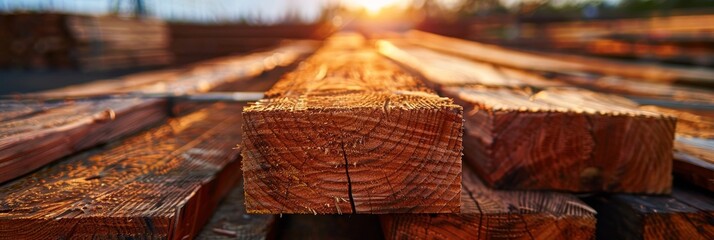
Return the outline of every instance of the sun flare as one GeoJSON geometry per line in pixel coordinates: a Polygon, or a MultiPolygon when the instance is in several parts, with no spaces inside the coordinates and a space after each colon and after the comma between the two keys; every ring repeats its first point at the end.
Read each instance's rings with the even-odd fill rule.
{"type": "Polygon", "coordinates": [[[379,13],[380,11],[386,7],[392,6],[398,4],[400,0],[349,0],[348,3],[351,6],[355,8],[360,8],[366,10],[368,13],[373,14],[379,13]]]}

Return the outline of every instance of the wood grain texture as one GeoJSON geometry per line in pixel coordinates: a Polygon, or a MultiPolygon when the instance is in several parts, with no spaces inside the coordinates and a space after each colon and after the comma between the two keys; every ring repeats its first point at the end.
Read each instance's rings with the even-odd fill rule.
{"type": "Polygon", "coordinates": [[[179,69],[161,70],[129,75],[116,79],[111,79],[82,84],[46,91],[37,94],[33,94],[29,96],[53,97],[89,96],[111,94],[140,93],[174,93],[178,94],[200,92],[204,92],[221,85],[241,80],[246,80],[252,78],[281,66],[288,66],[303,56],[312,52],[317,48],[317,43],[312,41],[291,41],[269,50],[247,54],[218,58],[202,61],[179,69]]]}
{"type": "Polygon", "coordinates": [[[573,74],[556,74],[553,78],[573,85],[601,92],[605,92],[624,96],[629,98],[647,100],[653,103],[658,103],[661,105],[670,105],[677,103],[680,105],[714,105],[714,91],[705,89],[672,84],[640,81],[636,79],[628,79],[610,76],[589,75],[583,74],[579,75],[573,74]]]}
{"type": "Polygon", "coordinates": [[[209,239],[213,240],[224,239],[255,240],[272,239],[276,219],[276,215],[253,215],[247,214],[244,203],[245,198],[243,184],[241,183],[236,185],[222,201],[208,223],[197,237],[197,239],[209,239]]]}
{"type": "Polygon", "coordinates": [[[569,194],[549,192],[493,190],[484,185],[474,172],[469,169],[465,168],[463,174],[463,182],[461,214],[393,214],[380,216],[386,239],[593,239],[595,235],[595,211],[575,197],[569,194]]]}
{"type": "Polygon", "coordinates": [[[483,62],[480,62],[456,56],[453,56],[409,43],[401,39],[393,39],[391,40],[381,40],[376,43],[380,53],[414,70],[424,76],[430,83],[434,84],[433,88],[438,90],[442,87],[447,86],[457,86],[471,84],[490,86],[524,87],[528,86],[539,87],[543,87],[564,86],[563,82],[550,80],[536,74],[528,73],[524,71],[483,62]]]}
{"type": "Polygon", "coordinates": [[[462,120],[460,107],[449,99],[438,96],[425,87],[416,79],[366,46],[362,38],[352,35],[339,35],[328,40],[323,48],[282,79],[266,94],[267,98],[245,108],[242,114],[247,122],[244,126],[243,159],[247,208],[249,213],[327,213],[458,212],[460,185],[462,120]]]}
{"type": "Polygon", "coordinates": [[[706,139],[686,137],[682,137],[678,136],[675,141],[675,145],[673,169],[675,175],[688,181],[714,192],[714,139],[706,139]]]}
{"type": "Polygon", "coordinates": [[[710,193],[701,192],[701,189],[695,189],[685,186],[675,186],[671,196],[648,196],[620,194],[609,196],[603,196],[586,199],[587,203],[594,207],[598,213],[597,239],[621,239],[625,240],[640,239],[714,239],[714,199],[710,193]]]}
{"type": "Polygon", "coordinates": [[[641,106],[640,109],[648,111],[657,112],[677,117],[676,134],[677,136],[707,139],[714,139],[714,111],[696,111],[680,109],[674,109],[662,107],[648,105],[646,106],[641,106]]]}
{"type": "MultiPolygon", "coordinates": [[[[123,95],[112,98],[100,98],[89,100],[43,102],[39,101],[0,101],[0,183],[12,179],[32,171],[60,158],[81,150],[133,133],[146,127],[157,123],[178,108],[173,103],[170,110],[167,101],[158,99],[141,99],[123,95]]],[[[245,81],[277,67],[289,65],[315,49],[315,43],[298,41],[269,51],[242,56],[234,56],[218,59],[209,60],[181,69],[156,71],[130,75],[119,79],[85,84],[29,95],[30,99],[78,97],[125,93],[167,93],[182,94],[208,91],[222,86],[245,81]]]]}
{"type": "Polygon", "coordinates": [[[469,87],[451,87],[444,90],[444,95],[452,97],[465,108],[465,131],[464,141],[466,160],[486,182],[495,187],[504,189],[555,190],[578,192],[597,192],[668,193],[671,187],[672,151],[676,119],[667,115],[639,110],[635,104],[625,99],[581,90],[569,89],[549,89],[533,94],[523,91],[501,88],[469,87]]]}
{"type": "Polygon", "coordinates": [[[712,117],[700,112],[693,112],[682,110],[678,110],[652,106],[642,106],[640,109],[672,115],[677,117],[676,137],[674,144],[674,154],[673,171],[676,176],[687,181],[714,192],[714,117],[712,117]]]}
{"type": "Polygon", "coordinates": [[[163,22],[155,19],[142,19],[118,17],[113,15],[83,15],[59,13],[31,13],[27,12],[4,14],[0,31],[4,33],[3,39],[0,44],[5,51],[0,52],[0,63],[6,68],[45,69],[73,69],[86,71],[105,70],[114,70],[122,68],[130,68],[165,65],[172,62],[173,57],[169,49],[168,28],[163,22]]]}
{"type": "Polygon", "coordinates": [[[605,59],[572,55],[540,52],[526,52],[470,41],[446,37],[419,31],[410,31],[406,36],[410,43],[486,62],[527,70],[534,70],[561,73],[574,72],[587,72],[605,75],[611,75],[644,80],[644,81],[661,82],[689,81],[704,84],[711,84],[714,80],[714,71],[702,68],[691,68],[638,63],[610,60],[605,59]]]}
{"type": "Polygon", "coordinates": [[[69,154],[130,134],[157,123],[167,117],[166,102],[162,100],[148,100],[132,98],[126,99],[114,99],[60,102],[53,103],[37,102],[2,101],[0,105],[0,151],[0,182],[4,182],[30,172],[69,154]]]}
{"type": "Polygon", "coordinates": [[[232,149],[240,139],[241,116],[234,114],[242,107],[217,104],[203,110],[170,121],[166,124],[101,149],[97,149],[77,155],[0,187],[0,239],[43,239],[96,238],[105,239],[128,238],[148,238],[182,239],[194,237],[207,221],[220,200],[240,178],[239,150],[232,149]]]}

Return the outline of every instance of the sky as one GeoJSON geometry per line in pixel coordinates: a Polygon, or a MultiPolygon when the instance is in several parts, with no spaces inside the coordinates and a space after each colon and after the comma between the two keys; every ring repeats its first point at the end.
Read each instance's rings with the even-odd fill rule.
{"type": "MultiPolygon", "coordinates": [[[[143,0],[152,15],[165,20],[199,22],[233,22],[245,19],[252,23],[271,23],[280,22],[288,11],[300,17],[303,22],[313,22],[320,16],[320,12],[324,5],[340,2],[349,6],[361,6],[369,10],[370,6],[376,7],[397,2],[401,3],[419,0],[143,0]]],[[[109,13],[116,1],[122,2],[123,6],[127,6],[135,0],[0,0],[0,12],[19,10],[52,10],[66,12],[98,14],[109,13]]],[[[500,0],[504,5],[509,6],[522,1],[540,1],[538,0],[500,0]]],[[[462,0],[436,0],[445,5],[457,3],[462,0]]],[[[590,0],[550,0],[557,3],[586,1],[590,0]]],[[[607,3],[615,4],[622,0],[602,0],[607,3]]]]}
{"type": "MultiPolygon", "coordinates": [[[[169,20],[198,21],[234,21],[241,18],[260,19],[264,22],[274,22],[279,20],[286,12],[293,11],[305,21],[312,21],[317,18],[323,5],[334,0],[143,0],[153,16],[169,20]]],[[[16,10],[54,10],[67,12],[97,14],[108,13],[116,0],[0,0],[0,11],[6,12],[16,10]]],[[[132,0],[120,0],[125,7],[132,0]]]]}

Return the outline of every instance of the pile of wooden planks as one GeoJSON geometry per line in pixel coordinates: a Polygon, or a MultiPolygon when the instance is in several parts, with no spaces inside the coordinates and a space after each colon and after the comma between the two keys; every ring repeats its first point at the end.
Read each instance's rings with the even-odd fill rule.
{"type": "Polygon", "coordinates": [[[3,49],[10,49],[6,52],[0,52],[0,68],[53,69],[77,69],[87,71],[92,71],[151,66],[167,65],[172,62],[173,58],[169,50],[169,37],[167,25],[159,20],[149,19],[123,18],[115,16],[78,15],[54,13],[17,13],[0,16],[0,36],[7,36],[0,43],[3,49]]]}
{"type": "MultiPolygon", "coordinates": [[[[81,153],[77,150],[129,133],[116,133],[112,130],[137,131],[145,127],[136,122],[148,116],[119,111],[130,102],[148,104],[145,114],[164,119],[166,99],[146,98],[139,94],[203,92],[240,79],[252,78],[275,67],[295,62],[315,48],[314,44],[303,42],[241,57],[216,59],[181,69],[140,74],[131,77],[38,94],[31,97],[75,97],[74,101],[0,100],[0,124],[10,136],[26,136],[40,143],[66,133],[83,141],[65,146],[51,141],[51,153],[76,154],[44,168],[0,185],[0,238],[195,238],[208,239],[241,238],[337,238],[356,229],[372,239],[376,226],[357,227],[362,223],[379,221],[386,239],[517,239],[670,238],[713,239],[712,215],[714,200],[705,189],[672,180],[672,176],[711,189],[711,144],[714,113],[706,109],[710,92],[702,89],[687,95],[693,87],[681,87],[626,78],[613,80],[573,69],[543,73],[496,61],[477,61],[462,57],[478,55],[468,51],[454,55],[413,43],[419,39],[378,40],[375,46],[359,35],[342,32],[327,39],[321,48],[270,88],[263,99],[251,104],[210,104],[132,136],[81,153]],[[659,106],[642,106],[628,98],[638,98],[697,107],[688,109],[659,106]],[[354,221],[336,216],[309,216],[320,214],[356,214],[381,214],[355,217],[354,221]],[[621,94],[627,98],[578,88],[621,94]],[[306,214],[279,218],[273,214],[306,214]],[[580,199],[569,192],[589,193],[580,199]],[[105,96],[98,99],[82,96],[105,96]]],[[[44,152],[36,148],[27,156],[44,152]]],[[[442,43],[457,46],[445,37],[442,43]]]]}
{"type": "Polygon", "coordinates": [[[0,100],[0,179],[0,183],[9,180],[34,170],[60,158],[81,150],[130,134],[156,123],[172,113],[166,98],[145,98],[146,94],[156,94],[160,96],[170,94],[186,94],[204,92],[235,81],[248,79],[257,76],[278,66],[292,63],[315,49],[314,43],[296,42],[269,51],[208,61],[182,69],[146,73],[128,76],[122,79],[103,81],[64,88],[27,96],[27,100],[0,100]],[[78,96],[78,100],[62,100],[78,96]],[[49,98],[60,100],[44,100],[49,98]]]}
{"type": "MultiPolygon", "coordinates": [[[[162,124],[119,141],[85,151],[73,147],[75,154],[35,172],[0,185],[0,239],[82,238],[217,239],[228,237],[265,238],[276,218],[272,216],[247,217],[244,213],[242,185],[237,185],[241,178],[240,161],[240,149],[235,147],[235,143],[240,142],[242,117],[233,113],[241,111],[243,104],[229,103],[200,104],[196,111],[182,112],[180,117],[171,118],[162,124]],[[223,196],[227,196],[223,204],[219,204],[223,196]],[[214,210],[221,211],[212,217],[214,210]]],[[[30,104],[18,101],[1,103],[6,110],[0,119],[27,118],[54,109],[58,105],[77,105],[94,99],[82,99],[69,102],[60,101],[30,104]]],[[[267,90],[265,82],[274,82],[275,74],[257,74],[261,75],[249,80],[241,78],[243,84],[223,84],[214,88],[223,91],[234,90],[267,90]]],[[[245,56],[249,59],[263,63],[287,64],[301,58],[283,58],[296,52],[273,52],[262,58],[245,56]]],[[[208,64],[201,64],[201,70],[210,73],[203,78],[225,78],[221,73],[241,77],[233,71],[208,71],[208,64]]],[[[251,66],[250,62],[233,57],[236,64],[230,66],[251,66]]],[[[163,117],[167,109],[163,108],[150,116],[163,117]]],[[[100,121],[111,122],[110,118],[118,119],[120,115],[108,115],[100,121]]],[[[75,114],[86,114],[86,109],[73,108],[75,114]]],[[[160,100],[140,98],[131,100],[148,102],[160,100]]],[[[226,60],[217,60],[214,67],[221,67],[226,60]]],[[[28,126],[21,130],[43,132],[28,126]]],[[[42,118],[27,122],[43,124],[42,118]]],[[[80,137],[93,138],[90,133],[86,133],[80,137]]]]}
{"type": "MultiPolygon", "coordinates": [[[[647,80],[596,75],[613,72],[603,71],[599,72],[565,67],[560,69],[546,61],[530,65],[528,61],[542,58],[516,52],[491,48],[482,45],[461,40],[413,33],[406,38],[411,44],[399,39],[377,41],[380,52],[422,76],[444,96],[453,97],[455,102],[463,106],[465,122],[464,145],[465,161],[483,181],[497,188],[514,189],[545,189],[584,192],[609,192],[618,194],[593,196],[586,199],[592,208],[580,205],[593,213],[597,211],[597,238],[677,238],[708,239],[714,237],[714,228],[710,223],[714,200],[705,190],[681,184],[672,187],[672,172],[680,179],[711,189],[711,130],[711,91],[653,82],[647,80]],[[621,94],[631,99],[574,88],[573,85],[610,93],[621,94]],[[632,100],[659,104],[677,109],[639,105],[632,100]],[[521,73],[518,77],[497,70],[504,69],[521,73]],[[645,193],[658,195],[640,195],[623,193],[645,193]],[[428,42],[438,38],[439,44],[428,42]],[[675,116],[680,119],[675,128],[675,116]]],[[[441,216],[422,216],[400,215],[382,217],[386,236],[391,239],[408,237],[429,238],[484,238],[500,236],[499,221],[490,221],[489,204],[509,201],[500,199],[476,205],[478,210],[470,221],[484,231],[466,230],[464,215],[456,220],[446,220],[441,216]]],[[[512,237],[524,236],[543,239],[562,238],[590,238],[585,230],[580,237],[551,233],[547,230],[518,234],[511,230],[502,231],[512,237]],[[533,233],[550,234],[540,236],[533,233]]],[[[489,192],[489,197],[498,196],[499,192],[515,194],[519,191],[498,191],[485,188],[472,193],[489,192]]],[[[517,211],[520,202],[510,204],[506,216],[517,211]]],[[[469,170],[464,169],[464,188],[468,187],[467,178],[469,170]]],[[[543,207],[525,207],[538,213],[543,207]]]]}
{"type": "MultiPolygon", "coordinates": [[[[485,68],[458,68],[454,66],[471,65],[468,60],[445,56],[450,60],[448,65],[444,64],[440,69],[453,74],[464,74],[462,78],[449,78],[450,82],[445,82],[440,75],[428,72],[437,65],[426,63],[420,68],[412,68],[426,76],[429,81],[437,83],[442,95],[454,98],[456,102],[464,107],[466,130],[464,136],[466,158],[485,181],[494,187],[508,189],[559,190],[578,192],[597,192],[666,193],[670,191],[671,179],[673,138],[676,120],[668,116],[638,109],[636,104],[626,99],[602,95],[587,91],[567,88],[550,80],[527,75],[511,76],[494,71],[495,67],[485,68]],[[536,93],[527,86],[536,86],[541,90],[536,93]],[[460,85],[458,79],[464,80],[460,85]]],[[[422,49],[418,51],[404,44],[398,45],[385,41],[379,43],[381,51],[396,60],[417,59],[421,62],[434,62],[437,57],[426,58],[418,53],[428,53],[435,56],[443,54],[422,49]],[[394,55],[400,50],[405,56],[394,55]]],[[[416,63],[405,62],[410,67],[416,63]]]]}
{"type": "Polygon", "coordinates": [[[595,211],[576,197],[568,194],[531,191],[505,191],[492,189],[483,184],[479,178],[470,169],[464,168],[463,175],[462,205],[460,214],[405,214],[385,215],[381,216],[385,238],[390,239],[518,239],[592,239],[595,233],[595,211]]]}
{"type": "Polygon", "coordinates": [[[171,120],[166,124],[100,149],[85,152],[0,187],[0,238],[24,238],[31,239],[54,238],[151,238],[182,239],[195,237],[208,220],[221,199],[240,178],[239,150],[233,148],[240,139],[241,116],[232,113],[240,110],[240,106],[216,104],[199,111],[171,120]]]}
{"type": "Polygon", "coordinates": [[[476,87],[449,87],[444,89],[444,95],[452,97],[467,110],[466,121],[465,145],[469,146],[466,157],[482,178],[493,186],[506,189],[563,190],[577,192],[619,192],[659,194],[671,192],[672,154],[675,119],[665,115],[639,110],[634,103],[624,104],[628,100],[595,94],[591,92],[566,89],[548,89],[532,94],[517,90],[476,87]]]}
{"type": "Polygon", "coordinates": [[[313,24],[282,24],[267,26],[256,26],[245,24],[201,24],[179,23],[169,23],[168,27],[170,31],[171,51],[175,56],[175,62],[179,64],[185,64],[207,59],[225,56],[229,54],[243,53],[271,47],[278,45],[286,39],[305,39],[322,40],[332,32],[331,25],[319,23],[313,24]]]}
{"type": "Polygon", "coordinates": [[[480,61],[521,69],[560,73],[569,73],[574,72],[591,73],[640,79],[655,82],[690,82],[702,84],[711,84],[714,80],[714,70],[697,68],[690,68],[675,66],[667,66],[611,60],[590,57],[542,52],[525,52],[492,45],[445,37],[428,33],[416,31],[410,31],[407,35],[407,40],[411,43],[429,48],[480,61]]]}
{"type": "Polygon", "coordinates": [[[547,49],[553,51],[661,62],[668,62],[708,66],[714,65],[714,28],[708,22],[714,21],[714,14],[701,14],[699,15],[683,15],[657,16],[641,18],[591,19],[584,21],[550,21],[546,19],[517,19],[513,17],[478,17],[456,24],[450,24],[451,29],[441,29],[425,26],[424,30],[445,33],[453,32],[449,35],[462,37],[480,42],[534,49],[547,49]],[[456,28],[463,31],[454,31],[456,28]]]}
{"type": "Polygon", "coordinates": [[[41,92],[33,95],[47,97],[90,96],[113,94],[144,93],[174,93],[178,94],[205,91],[227,82],[254,77],[280,66],[286,66],[296,61],[305,55],[314,51],[318,44],[313,41],[289,41],[272,48],[247,54],[229,56],[202,61],[175,69],[151,71],[128,75],[117,79],[108,79],[41,92]]]}
{"type": "Polygon", "coordinates": [[[334,35],[310,58],[303,62],[299,68],[287,75],[266,93],[266,98],[244,109],[243,169],[244,173],[247,210],[252,213],[401,213],[451,213],[459,211],[461,182],[461,139],[462,123],[461,108],[448,99],[437,96],[417,79],[408,74],[367,46],[360,35],[334,35]]]}

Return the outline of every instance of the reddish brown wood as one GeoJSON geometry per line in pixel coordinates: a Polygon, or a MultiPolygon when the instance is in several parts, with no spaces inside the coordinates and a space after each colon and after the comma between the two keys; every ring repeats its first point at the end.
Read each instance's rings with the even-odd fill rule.
{"type": "Polygon", "coordinates": [[[487,183],[498,188],[511,189],[527,189],[560,190],[578,192],[600,192],[669,193],[671,185],[672,154],[675,118],[652,112],[638,110],[635,104],[625,99],[580,90],[566,89],[550,89],[533,94],[523,91],[501,88],[469,87],[451,87],[444,90],[445,95],[452,97],[465,108],[466,131],[464,138],[466,160],[487,183]]]}
{"type": "Polygon", "coordinates": [[[318,43],[310,41],[291,41],[268,50],[249,54],[231,56],[207,60],[177,69],[153,71],[130,75],[115,79],[111,79],[76,85],[42,92],[38,94],[32,94],[32,96],[49,97],[88,96],[111,94],[138,93],[172,93],[179,94],[199,92],[205,92],[218,86],[237,81],[247,80],[274,69],[277,67],[290,65],[316,49],[318,43]]]}
{"type": "MultiPolygon", "coordinates": [[[[0,101],[0,166],[0,182],[4,182],[32,171],[60,158],[95,145],[130,134],[164,119],[169,113],[166,101],[158,99],[109,99],[70,101],[53,103],[24,101],[0,101]]],[[[240,56],[234,56],[206,61],[181,69],[156,71],[130,75],[117,79],[84,84],[28,95],[31,98],[56,98],[94,96],[109,94],[138,93],[167,93],[182,94],[208,91],[214,88],[248,80],[270,70],[293,63],[316,48],[315,43],[298,41],[285,44],[273,50],[240,56]]],[[[172,104],[175,111],[177,104],[172,104]]]]}
{"type": "Polygon", "coordinates": [[[714,80],[714,71],[708,69],[692,68],[647,64],[601,59],[581,56],[540,52],[525,52],[492,45],[485,44],[416,31],[410,31],[407,35],[407,39],[412,43],[434,49],[486,62],[527,70],[534,70],[561,73],[574,72],[591,72],[606,75],[611,75],[657,82],[689,81],[704,84],[711,84],[714,80]]]}
{"type": "Polygon", "coordinates": [[[115,16],[83,15],[54,13],[12,13],[4,16],[6,24],[0,24],[1,32],[6,32],[4,38],[11,41],[0,41],[3,49],[10,49],[6,54],[0,54],[0,62],[6,62],[3,67],[18,67],[35,69],[52,68],[70,68],[82,70],[107,70],[136,67],[165,65],[172,62],[173,56],[169,49],[168,27],[162,21],[151,19],[124,18],[115,16]]]}
{"type": "Polygon", "coordinates": [[[646,100],[653,102],[659,102],[663,105],[678,103],[682,105],[697,105],[712,104],[712,99],[714,99],[714,91],[705,89],[672,84],[662,83],[648,82],[636,79],[626,79],[610,76],[586,75],[579,75],[563,74],[554,76],[555,79],[580,87],[590,89],[601,92],[605,92],[624,96],[646,100]]]}
{"type": "Polygon", "coordinates": [[[245,198],[243,184],[241,183],[236,185],[222,201],[209,221],[197,237],[197,239],[238,239],[242,240],[263,239],[271,239],[274,234],[274,228],[276,219],[276,215],[251,215],[247,214],[244,203],[245,198]]]}
{"type": "Polygon", "coordinates": [[[207,108],[170,121],[163,125],[102,149],[97,149],[72,157],[52,166],[6,184],[0,187],[0,239],[93,238],[113,239],[118,238],[151,238],[184,239],[196,236],[222,198],[241,177],[240,171],[239,150],[233,149],[236,142],[240,142],[241,116],[232,113],[239,111],[242,106],[217,104],[207,108]]]}
{"type": "Polygon", "coordinates": [[[710,193],[702,192],[701,190],[682,185],[674,188],[671,196],[648,196],[620,194],[609,196],[594,197],[585,201],[597,210],[597,236],[601,239],[714,239],[714,199],[710,193]]]}
{"type": "Polygon", "coordinates": [[[564,86],[565,83],[546,78],[526,71],[502,66],[446,54],[410,43],[404,40],[396,39],[390,40],[381,40],[376,43],[380,53],[396,61],[421,74],[437,91],[446,86],[457,86],[471,84],[475,84],[489,86],[524,87],[530,86],[543,88],[544,87],[564,86]]]}
{"type": "Polygon", "coordinates": [[[641,109],[658,112],[675,116],[678,118],[676,130],[676,136],[674,146],[674,156],[673,169],[675,176],[700,186],[714,192],[714,117],[709,116],[704,112],[694,112],[683,110],[678,110],[652,106],[642,106],[641,109]]]}
{"type": "Polygon", "coordinates": [[[440,214],[436,215],[416,214],[397,214],[381,216],[382,224],[386,239],[594,239],[596,221],[595,216],[595,211],[572,195],[560,193],[527,191],[512,191],[496,190],[486,187],[476,175],[469,169],[465,168],[463,174],[463,182],[461,214],[440,214]]]}
{"type": "Polygon", "coordinates": [[[674,160],[673,168],[675,175],[690,182],[705,188],[711,191],[714,191],[714,139],[706,139],[677,136],[675,143],[674,160]]]}
{"type": "Polygon", "coordinates": [[[157,123],[168,115],[166,102],[162,100],[123,99],[74,101],[49,104],[42,102],[27,103],[10,101],[0,104],[1,109],[7,107],[8,112],[2,111],[3,120],[0,124],[0,182],[4,182],[30,172],[69,154],[130,134],[157,123]],[[23,106],[15,111],[12,106],[23,106]]]}
{"type": "Polygon", "coordinates": [[[462,126],[461,109],[449,99],[439,97],[415,79],[365,45],[360,37],[350,35],[331,38],[322,49],[281,80],[266,94],[267,98],[245,108],[242,114],[246,120],[244,127],[243,158],[247,208],[249,213],[322,213],[459,212],[461,136],[462,126]]]}

